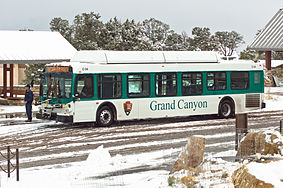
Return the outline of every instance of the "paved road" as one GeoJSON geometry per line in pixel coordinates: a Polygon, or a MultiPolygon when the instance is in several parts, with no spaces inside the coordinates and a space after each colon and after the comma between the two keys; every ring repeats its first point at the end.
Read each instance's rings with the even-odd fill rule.
{"type": "MultiPolygon", "coordinates": [[[[130,122],[124,122],[111,127],[94,127],[90,124],[72,125],[65,125],[53,122],[37,120],[29,124],[25,124],[24,119],[18,118],[10,119],[2,119],[0,127],[0,144],[2,152],[5,146],[9,145],[13,148],[20,148],[20,154],[21,168],[25,168],[49,165],[56,165],[86,160],[88,153],[101,145],[108,149],[112,156],[119,154],[123,156],[136,155],[155,152],[162,152],[160,157],[164,162],[157,167],[145,166],[136,167],[133,172],[138,171],[149,170],[153,168],[163,168],[168,170],[176,158],[179,152],[186,143],[188,137],[192,135],[204,135],[206,139],[206,154],[212,154],[219,153],[234,149],[235,133],[235,119],[218,119],[214,116],[206,116],[204,117],[194,117],[178,119],[172,119],[130,122]]],[[[248,123],[249,121],[249,130],[255,130],[268,128],[278,128],[280,119],[283,117],[283,111],[266,111],[262,112],[254,112],[249,114],[248,123]]]]}

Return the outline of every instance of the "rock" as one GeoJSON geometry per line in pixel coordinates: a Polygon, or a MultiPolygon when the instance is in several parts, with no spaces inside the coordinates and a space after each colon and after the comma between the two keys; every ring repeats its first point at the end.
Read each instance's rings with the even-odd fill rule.
{"type": "Polygon", "coordinates": [[[169,174],[171,174],[178,171],[183,170],[181,169],[187,170],[190,168],[195,168],[203,161],[203,157],[205,145],[205,138],[198,136],[191,136],[188,141],[188,142],[181,153],[180,153],[178,158],[173,167],[169,174]]]}
{"type": "Polygon", "coordinates": [[[197,183],[191,175],[188,175],[181,178],[181,180],[182,184],[186,185],[188,187],[192,187],[197,183]]]}
{"type": "Polygon", "coordinates": [[[271,70],[267,70],[269,71],[266,71],[265,75],[264,84],[266,87],[274,87],[275,85],[274,77],[273,76],[271,70]]]}
{"type": "Polygon", "coordinates": [[[235,171],[233,173],[231,179],[232,177],[232,183],[234,184],[235,188],[271,188],[275,187],[273,185],[269,183],[265,183],[264,181],[258,179],[254,176],[249,173],[248,170],[244,164],[243,166],[238,169],[235,171]]]}
{"type": "Polygon", "coordinates": [[[190,138],[189,155],[188,167],[195,168],[203,161],[203,157],[205,145],[205,138],[196,136],[191,136],[190,138]]]}
{"type": "Polygon", "coordinates": [[[255,138],[256,148],[256,152],[261,154],[263,155],[272,154],[270,155],[278,154],[283,155],[281,148],[283,148],[282,136],[281,136],[279,132],[264,131],[260,131],[255,138]]]}
{"type": "Polygon", "coordinates": [[[253,155],[257,152],[254,151],[256,151],[255,146],[255,142],[256,132],[251,132],[247,134],[241,142],[237,152],[236,157],[241,157],[246,156],[253,155]]]}
{"type": "Polygon", "coordinates": [[[240,146],[238,149],[236,156],[239,157],[254,155],[254,154],[258,153],[262,155],[266,155],[268,154],[273,155],[278,154],[283,155],[283,139],[279,132],[275,131],[261,131],[257,133],[253,132],[248,133],[240,144],[240,146]]]}

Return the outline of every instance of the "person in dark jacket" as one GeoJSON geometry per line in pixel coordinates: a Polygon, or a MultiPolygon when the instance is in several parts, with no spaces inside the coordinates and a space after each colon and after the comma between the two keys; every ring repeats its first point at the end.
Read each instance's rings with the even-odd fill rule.
{"type": "Polygon", "coordinates": [[[32,107],[33,97],[33,93],[30,89],[30,85],[28,83],[25,87],[26,91],[25,92],[24,102],[25,102],[26,113],[28,118],[29,119],[25,121],[27,122],[31,122],[32,120],[32,107]]]}

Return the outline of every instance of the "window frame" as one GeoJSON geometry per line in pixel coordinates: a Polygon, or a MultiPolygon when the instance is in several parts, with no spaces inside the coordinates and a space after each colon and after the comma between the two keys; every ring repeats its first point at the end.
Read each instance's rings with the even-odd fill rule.
{"type": "MultiPolygon", "coordinates": [[[[181,77],[181,92],[183,96],[187,96],[198,95],[202,95],[203,93],[203,73],[201,72],[182,72],[181,77]],[[183,76],[185,74],[200,74],[201,76],[201,91],[200,93],[188,94],[184,94],[183,87],[183,79],[184,81],[183,76]]],[[[184,80],[189,80],[187,79],[186,79],[184,80]]],[[[193,80],[198,80],[196,79],[195,79],[193,80]]]]}
{"type": "Polygon", "coordinates": [[[248,90],[250,86],[250,82],[249,84],[250,80],[250,78],[249,71],[234,71],[236,72],[231,72],[230,75],[230,89],[233,90],[248,90]],[[235,73],[248,73],[247,81],[248,85],[247,83],[247,88],[233,89],[232,86],[232,74],[235,73]]]}
{"type": "Polygon", "coordinates": [[[78,93],[77,90],[78,79],[79,77],[90,76],[92,80],[92,84],[93,90],[92,95],[90,97],[86,97],[82,96],[79,95],[79,98],[86,99],[93,98],[94,96],[94,92],[95,94],[94,89],[95,91],[94,82],[94,75],[92,74],[77,74],[75,79],[74,94],[76,95],[78,93]]]}
{"type": "Polygon", "coordinates": [[[169,72],[167,73],[156,73],[155,75],[155,96],[160,97],[177,96],[178,90],[178,76],[176,72],[171,73],[169,72]],[[156,86],[157,82],[157,76],[160,75],[175,75],[176,77],[176,86],[175,93],[170,95],[159,95],[156,93],[157,91],[157,86],[156,88],[157,84],[156,86]]]}
{"type": "Polygon", "coordinates": [[[227,72],[221,71],[214,71],[212,72],[207,72],[206,79],[206,87],[208,91],[222,91],[227,90],[227,80],[228,82],[227,77],[227,72]],[[215,83],[216,77],[216,73],[224,73],[225,75],[225,88],[223,89],[216,89],[216,85],[215,87],[214,85],[214,89],[210,89],[208,86],[208,75],[211,73],[215,74],[214,75],[213,77],[214,83],[215,86],[216,81],[215,83]]]}
{"type": "Polygon", "coordinates": [[[261,82],[261,72],[257,71],[253,73],[254,75],[254,84],[260,84],[261,82]]]}
{"type": "Polygon", "coordinates": [[[97,98],[100,99],[121,99],[123,95],[123,88],[122,83],[123,81],[122,74],[118,73],[112,73],[114,74],[108,73],[106,74],[98,74],[97,77],[97,98]],[[100,96],[99,93],[100,92],[99,88],[100,84],[101,84],[99,78],[100,80],[100,76],[104,76],[107,75],[116,75],[120,76],[121,80],[122,81],[118,81],[121,83],[121,93],[119,97],[111,98],[109,98],[105,97],[105,98],[100,96]]]}
{"type": "MultiPolygon", "coordinates": [[[[128,73],[127,76],[127,97],[130,98],[142,98],[149,97],[151,94],[151,84],[150,79],[151,81],[150,74],[148,73],[128,73]],[[148,81],[149,88],[148,93],[148,95],[140,96],[130,96],[129,89],[129,76],[132,75],[146,75],[148,76],[148,80],[145,81],[148,81]]],[[[142,80],[143,83],[145,80],[142,80]]]]}

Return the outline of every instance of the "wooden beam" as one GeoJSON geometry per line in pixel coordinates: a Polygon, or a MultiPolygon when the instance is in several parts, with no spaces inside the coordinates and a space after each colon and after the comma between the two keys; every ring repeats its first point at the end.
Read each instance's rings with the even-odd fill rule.
{"type": "Polygon", "coordinates": [[[10,97],[13,97],[13,88],[14,82],[14,78],[13,74],[14,76],[13,71],[14,65],[12,64],[10,64],[10,70],[9,68],[10,74],[10,91],[9,89],[10,93],[10,97]]]}
{"type": "Polygon", "coordinates": [[[3,97],[6,98],[7,96],[7,64],[3,64],[3,97]]]}
{"type": "Polygon", "coordinates": [[[3,64],[3,97],[6,98],[7,98],[7,95],[8,91],[10,93],[10,97],[13,97],[13,90],[14,80],[13,67],[14,67],[12,63],[11,65],[10,63],[9,68],[7,64],[3,64]],[[10,74],[9,76],[10,80],[10,85],[9,90],[7,85],[8,81],[7,80],[8,76],[7,74],[9,70],[10,74]]]}
{"type": "Polygon", "coordinates": [[[266,68],[267,70],[271,70],[271,51],[265,51],[265,58],[266,68]]]}

